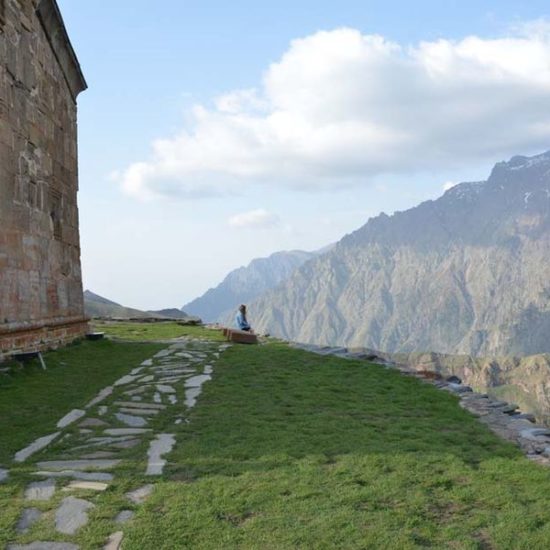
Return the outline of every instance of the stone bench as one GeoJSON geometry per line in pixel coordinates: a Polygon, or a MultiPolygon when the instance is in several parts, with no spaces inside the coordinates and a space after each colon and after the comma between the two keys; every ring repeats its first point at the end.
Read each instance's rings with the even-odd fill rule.
{"type": "Polygon", "coordinates": [[[258,339],[256,334],[245,331],[234,329],[227,328],[223,328],[222,331],[227,340],[235,343],[252,344],[258,344],[258,339]]]}

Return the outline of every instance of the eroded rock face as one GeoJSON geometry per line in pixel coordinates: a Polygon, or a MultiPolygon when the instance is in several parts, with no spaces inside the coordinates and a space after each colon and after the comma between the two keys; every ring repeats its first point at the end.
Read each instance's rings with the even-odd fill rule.
{"type": "Polygon", "coordinates": [[[428,201],[415,208],[389,216],[382,214],[342,240],[329,252],[304,264],[284,283],[249,305],[249,315],[256,329],[287,339],[309,343],[368,347],[389,352],[434,351],[444,353],[478,355],[525,355],[550,352],[550,283],[550,152],[533,158],[516,157],[509,162],[497,164],[486,182],[458,184],[436,201],[428,201]]]}

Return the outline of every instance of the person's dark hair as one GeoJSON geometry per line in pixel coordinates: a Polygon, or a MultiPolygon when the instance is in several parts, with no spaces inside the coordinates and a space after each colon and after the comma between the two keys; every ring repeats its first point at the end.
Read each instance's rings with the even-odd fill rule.
{"type": "Polygon", "coordinates": [[[246,311],[246,305],[242,304],[239,307],[239,311],[241,311],[243,313],[247,312],[246,311]]]}

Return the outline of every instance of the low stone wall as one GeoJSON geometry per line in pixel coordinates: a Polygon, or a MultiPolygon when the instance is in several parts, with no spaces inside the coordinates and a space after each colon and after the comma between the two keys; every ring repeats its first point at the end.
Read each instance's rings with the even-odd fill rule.
{"type": "Polygon", "coordinates": [[[75,320],[55,322],[45,325],[26,326],[9,330],[0,330],[0,362],[15,354],[22,352],[37,351],[43,351],[49,349],[54,349],[67,344],[85,336],[89,331],[88,320],[81,318],[75,320]]]}
{"type": "Polygon", "coordinates": [[[532,414],[519,411],[517,405],[493,399],[486,394],[474,392],[470,386],[466,385],[456,376],[444,377],[435,371],[420,370],[408,365],[394,362],[372,350],[366,349],[320,346],[296,343],[290,343],[294,347],[322,355],[332,355],[348,359],[363,360],[379,364],[387,368],[395,369],[408,376],[413,376],[442,390],[455,394],[460,400],[460,406],[476,416],[496,434],[501,437],[518,445],[529,459],[546,466],[550,466],[550,428],[541,425],[537,425],[532,414]]]}

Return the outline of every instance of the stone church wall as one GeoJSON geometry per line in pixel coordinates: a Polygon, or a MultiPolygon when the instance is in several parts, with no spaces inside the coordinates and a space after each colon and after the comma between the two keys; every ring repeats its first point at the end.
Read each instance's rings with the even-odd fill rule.
{"type": "Polygon", "coordinates": [[[86,86],[54,0],[0,0],[0,357],[19,351],[32,351],[58,346],[85,334],[87,327],[83,304],[77,199],[78,184],[77,163],[77,118],[76,97],[86,86]]]}

